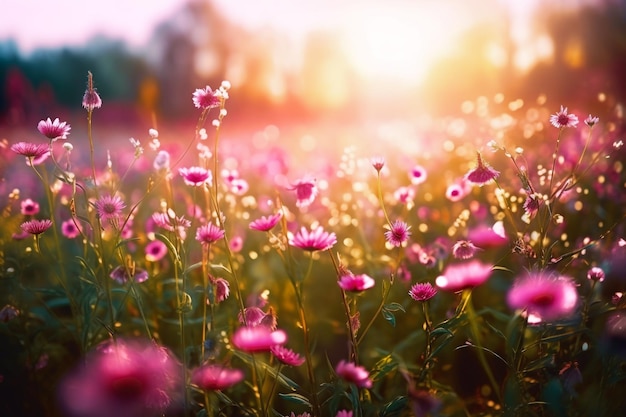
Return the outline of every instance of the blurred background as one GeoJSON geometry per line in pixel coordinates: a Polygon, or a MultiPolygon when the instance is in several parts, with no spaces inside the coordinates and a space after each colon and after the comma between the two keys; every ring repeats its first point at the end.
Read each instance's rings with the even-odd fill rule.
{"type": "Polygon", "coordinates": [[[80,107],[88,70],[94,74],[95,84],[104,102],[94,121],[102,126],[141,127],[186,126],[198,117],[190,99],[194,89],[206,85],[217,87],[224,78],[233,85],[228,109],[237,129],[253,131],[270,124],[282,127],[326,123],[331,126],[397,119],[413,120],[462,113],[481,96],[512,112],[537,99],[556,112],[562,103],[583,118],[589,113],[613,112],[626,98],[626,2],[622,0],[340,0],[173,0],[84,2],[76,0],[5,0],[0,18],[0,139],[22,129],[35,133],[36,122],[45,117],[62,117],[81,128],[71,115],[84,116],[80,107]]]}

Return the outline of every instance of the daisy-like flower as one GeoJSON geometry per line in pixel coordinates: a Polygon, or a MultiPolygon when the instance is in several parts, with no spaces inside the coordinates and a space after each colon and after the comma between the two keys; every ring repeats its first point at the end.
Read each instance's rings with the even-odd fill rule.
{"type": "Polygon", "coordinates": [[[24,222],[20,226],[22,230],[26,233],[34,235],[38,235],[43,233],[47,230],[53,225],[52,221],[48,219],[42,220],[32,220],[24,222]]]}
{"type": "Polygon", "coordinates": [[[210,222],[201,226],[197,229],[196,236],[196,240],[204,245],[208,245],[213,243],[223,238],[226,232],[210,222]]]}
{"type": "Polygon", "coordinates": [[[356,365],[356,364],[342,360],[337,365],[335,369],[336,374],[342,379],[350,383],[354,383],[357,387],[362,388],[372,388],[372,382],[369,378],[369,373],[364,367],[356,365]]]}
{"type": "Polygon", "coordinates": [[[371,277],[365,274],[354,275],[352,274],[345,274],[340,277],[338,284],[344,291],[357,292],[364,291],[371,288],[375,285],[375,280],[371,277]]]}
{"type": "Polygon", "coordinates": [[[152,262],[157,262],[164,258],[168,251],[167,247],[165,243],[159,240],[153,240],[146,245],[145,250],[145,257],[147,261],[152,262]]]}
{"type": "Polygon", "coordinates": [[[64,236],[69,239],[75,238],[79,236],[81,231],[80,225],[77,221],[76,224],[73,219],[69,219],[61,223],[61,231],[64,236]]]}
{"type": "Polygon", "coordinates": [[[272,346],[281,345],[287,342],[287,334],[281,330],[273,330],[265,326],[259,326],[253,327],[247,326],[243,326],[236,330],[232,337],[232,344],[238,349],[247,352],[269,351],[272,346]]]}
{"type": "Polygon", "coordinates": [[[93,76],[91,72],[88,72],[88,85],[83,97],[82,101],[82,105],[86,110],[91,111],[102,106],[102,101],[99,95],[96,90],[93,86],[93,76]]]}
{"type": "Polygon", "coordinates": [[[105,195],[100,197],[94,204],[98,217],[103,221],[115,220],[118,219],[122,212],[122,211],[126,206],[122,199],[118,196],[105,195]]]}
{"type": "Polygon", "coordinates": [[[133,282],[140,283],[146,281],[149,277],[148,272],[140,268],[128,268],[124,266],[118,266],[112,270],[110,274],[110,278],[111,278],[120,284],[124,284],[130,281],[135,281],[133,282]]]}
{"type": "Polygon", "coordinates": [[[26,142],[19,142],[12,145],[10,149],[14,152],[21,155],[25,156],[27,158],[36,160],[49,155],[50,146],[47,144],[38,144],[26,142]]]}
{"type": "Polygon", "coordinates": [[[179,394],[182,382],[180,376],[180,366],[168,350],[151,342],[127,341],[119,338],[114,342],[106,342],[89,355],[79,368],[61,382],[60,391],[61,399],[65,406],[67,414],[74,417],[134,417],[170,414],[169,407],[179,407],[179,394]]]}
{"type": "Polygon", "coordinates": [[[312,252],[317,251],[324,251],[331,248],[336,244],[337,240],[335,233],[332,232],[328,233],[320,226],[308,232],[306,228],[302,227],[301,230],[289,239],[289,244],[298,248],[312,252]]]}
{"type": "Polygon", "coordinates": [[[604,281],[605,277],[605,273],[604,270],[598,267],[593,267],[588,271],[587,276],[588,279],[593,281],[600,282],[604,281]]]}
{"type": "Polygon", "coordinates": [[[483,160],[480,152],[477,152],[477,166],[471,170],[465,175],[465,179],[471,183],[482,186],[495,179],[500,173],[483,160]]]}
{"type": "Polygon", "coordinates": [[[229,368],[217,365],[205,365],[192,371],[191,382],[200,388],[206,391],[214,391],[223,390],[232,386],[240,382],[244,379],[244,374],[241,370],[229,368]]]}
{"type": "Polygon", "coordinates": [[[416,165],[410,170],[409,175],[409,180],[410,178],[412,184],[417,185],[422,183],[426,181],[427,177],[427,172],[425,168],[419,165],[416,165]]]}
{"type": "Polygon", "coordinates": [[[416,283],[410,288],[409,294],[415,301],[419,301],[421,302],[426,301],[434,297],[437,293],[436,288],[429,283],[416,283]]]}
{"type": "Polygon", "coordinates": [[[274,357],[282,363],[289,366],[298,366],[302,365],[305,361],[305,359],[290,349],[280,345],[271,346],[270,350],[274,357]]]}
{"type": "Polygon", "coordinates": [[[29,216],[35,215],[39,213],[40,207],[38,203],[29,198],[25,200],[23,200],[20,204],[21,210],[21,214],[26,215],[31,215],[29,216]]]}
{"type": "Polygon", "coordinates": [[[403,243],[407,242],[411,234],[410,230],[411,226],[401,220],[397,220],[390,225],[385,225],[385,228],[388,229],[384,234],[387,242],[396,247],[400,247],[403,243]]]}
{"type": "Polygon", "coordinates": [[[507,299],[509,306],[513,309],[526,309],[530,323],[537,323],[547,321],[554,321],[568,316],[572,314],[577,304],[578,298],[576,288],[574,283],[570,278],[535,272],[519,278],[507,294],[507,299]]]}
{"type": "Polygon", "coordinates": [[[464,260],[472,258],[475,254],[480,248],[476,247],[471,241],[467,240],[461,240],[456,242],[453,246],[452,251],[453,256],[458,259],[462,259],[464,260]]]}
{"type": "Polygon", "coordinates": [[[249,228],[253,230],[262,231],[268,231],[275,227],[282,217],[282,212],[279,212],[269,216],[263,216],[260,218],[253,221],[249,224],[249,228]]]}
{"type": "Polygon", "coordinates": [[[208,85],[204,88],[200,88],[196,89],[192,95],[192,99],[194,104],[196,108],[203,109],[207,109],[219,107],[221,102],[221,98],[217,91],[213,91],[208,85]]]}
{"type": "Polygon", "coordinates": [[[380,156],[375,156],[377,157],[372,157],[370,161],[374,169],[378,172],[380,172],[383,168],[385,164],[385,158],[380,156]]]}
{"type": "Polygon", "coordinates": [[[587,126],[592,127],[596,124],[598,123],[599,119],[598,117],[595,117],[591,115],[589,115],[584,121],[584,122],[587,126]]]}
{"type": "Polygon", "coordinates": [[[66,139],[68,134],[71,129],[70,125],[65,122],[60,122],[58,118],[53,121],[49,118],[46,120],[42,120],[39,122],[37,127],[40,133],[53,141],[60,139],[66,139]]]}
{"type": "Polygon", "coordinates": [[[572,114],[568,114],[568,108],[561,105],[560,111],[550,116],[550,123],[555,127],[561,129],[567,127],[576,127],[579,122],[578,117],[572,114]]]}
{"type": "Polygon", "coordinates": [[[436,284],[440,289],[451,292],[457,292],[465,289],[477,287],[485,282],[490,276],[492,272],[492,266],[484,264],[476,260],[470,262],[448,265],[441,276],[436,278],[436,284]]]}
{"type": "Polygon", "coordinates": [[[192,186],[201,186],[205,184],[211,184],[212,178],[212,172],[202,167],[194,166],[187,168],[179,168],[179,173],[183,178],[186,184],[192,186]]]}
{"type": "Polygon", "coordinates": [[[301,208],[308,207],[314,200],[318,193],[318,189],[315,183],[317,181],[312,177],[308,175],[300,179],[295,182],[290,189],[295,190],[296,194],[296,206],[301,208]]]}

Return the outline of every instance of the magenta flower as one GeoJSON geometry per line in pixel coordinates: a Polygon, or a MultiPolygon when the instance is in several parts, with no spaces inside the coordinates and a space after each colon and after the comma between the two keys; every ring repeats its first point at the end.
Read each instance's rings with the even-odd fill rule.
{"type": "Polygon", "coordinates": [[[356,365],[356,364],[342,360],[336,365],[335,371],[340,378],[350,383],[354,383],[357,387],[362,388],[372,388],[372,382],[369,378],[369,373],[364,367],[356,365]]]}
{"type": "Polygon", "coordinates": [[[153,240],[146,245],[145,250],[145,257],[147,261],[152,262],[157,262],[164,258],[167,255],[168,251],[167,247],[165,243],[159,240],[153,240]]]}
{"type": "Polygon", "coordinates": [[[470,183],[464,177],[462,180],[449,185],[446,190],[446,198],[453,202],[456,202],[461,200],[468,195],[471,190],[470,183]]]}
{"type": "Polygon", "coordinates": [[[121,215],[122,211],[126,206],[122,199],[118,196],[105,195],[100,197],[94,204],[98,216],[102,221],[117,220],[120,215],[121,215]]]}
{"type": "Polygon", "coordinates": [[[130,281],[135,281],[133,282],[140,283],[146,281],[149,277],[148,272],[140,268],[134,267],[133,268],[122,266],[118,266],[112,270],[110,274],[110,278],[111,278],[120,284],[124,284],[130,281]]]}
{"type": "Polygon", "coordinates": [[[217,365],[205,365],[192,371],[191,382],[200,388],[206,391],[214,391],[223,390],[232,386],[240,382],[244,379],[244,374],[241,370],[228,368],[217,365]]]}
{"type": "Polygon", "coordinates": [[[323,251],[329,249],[335,245],[337,241],[336,235],[333,232],[329,233],[323,230],[322,226],[318,226],[316,229],[311,229],[310,233],[303,226],[301,229],[296,235],[289,239],[290,245],[312,252],[317,251],[323,251]]]}
{"type": "Polygon", "coordinates": [[[338,411],[335,417],[353,417],[353,411],[347,410],[342,410],[338,411]]]}
{"type": "Polygon", "coordinates": [[[536,215],[543,201],[537,194],[534,193],[527,196],[523,205],[524,210],[525,214],[529,219],[533,219],[536,215]]]}
{"type": "Polygon", "coordinates": [[[604,281],[605,277],[605,273],[601,268],[597,267],[593,267],[588,271],[587,276],[588,279],[593,281],[600,282],[604,281]]]}
{"type": "Polygon", "coordinates": [[[416,283],[410,288],[409,295],[416,301],[426,301],[432,298],[437,294],[437,290],[429,283],[416,283]]]}
{"type": "Polygon", "coordinates": [[[472,258],[480,248],[476,247],[471,241],[467,240],[460,240],[454,244],[452,249],[452,253],[455,258],[460,259],[466,260],[472,258]]]}
{"type": "Polygon", "coordinates": [[[370,161],[374,169],[378,172],[380,172],[383,168],[385,164],[385,158],[381,156],[375,156],[377,157],[372,157],[370,161]]]}
{"type": "Polygon", "coordinates": [[[495,170],[488,164],[483,160],[481,154],[477,151],[477,166],[471,170],[465,175],[465,179],[471,183],[482,186],[495,179],[499,175],[499,171],[495,170]]]}
{"type": "Polygon", "coordinates": [[[176,233],[181,240],[185,240],[187,235],[187,229],[191,226],[191,222],[183,217],[185,216],[175,216],[172,211],[171,216],[167,213],[154,213],[151,218],[157,226],[166,230],[176,233]]]}
{"type": "Polygon", "coordinates": [[[314,200],[318,193],[318,189],[315,183],[315,179],[310,176],[306,176],[301,179],[297,180],[290,189],[296,191],[296,206],[303,208],[309,206],[314,200]]]}
{"type": "Polygon", "coordinates": [[[375,280],[369,276],[365,274],[356,275],[350,274],[346,274],[341,276],[338,282],[338,284],[344,291],[357,292],[363,291],[372,288],[375,284],[375,280]]]}
{"type": "Polygon", "coordinates": [[[194,166],[187,168],[179,168],[179,173],[183,178],[186,184],[192,186],[202,186],[205,184],[211,184],[212,178],[212,172],[202,167],[194,166]]]}
{"type": "Polygon", "coordinates": [[[88,86],[84,94],[82,101],[82,106],[87,110],[91,112],[96,108],[100,108],[102,105],[102,101],[99,95],[96,90],[93,86],[93,77],[91,72],[88,72],[88,86]]]}
{"type": "Polygon", "coordinates": [[[425,168],[419,165],[416,165],[410,170],[409,175],[412,184],[417,185],[422,183],[426,181],[427,177],[427,172],[425,168]]]}
{"type": "Polygon", "coordinates": [[[14,152],[21,155],[25,156],[27,158],[36,160],[45,156],[47,157],[49,154],[50,146],[47,144],[37,144],[25,142],[19,142],[12,145],[10,149],[14,152]]]}
{"type": "Polygon", "coordinates": [[[473,288],[482,284],[489,278],[492,272],[492,266],[484,264],[476,260],[464,263],[448,265],[441,276],[436,278],[436,284],[440,289],[451,292],[457,292],[466,289],[473,288]]]}
{"type": "Polygon", "coordinates": [[[572,114],[568,114],[568,108],[561,105],[560,111],[555,114],[551,115],[550,119],[550,123],[555,127],[561,129],[567,127],[576,127],[579,121],[577,116],[572,114]]]}
{"type": "Polygon", "coordinates": [[[403,204],[407,204],[412,203],[415,196],[415,192],[412,188],[403,186],[399,188],[394,192],[394,197],[399,203],[403,204]]]}
{"type": "Polygon", "coordinates": [[[80,224],[72,219],[69,219],[61,223],[61,231],[64,236],[69,239],[75,238],[79,236],[81,232],[80,224]]]}
{"type": "Polygon", "coordinates": [[[517,279],[514,285],[508,292],[507,299],[509,306],[513,309],[524,309],[527,311],[529,323],[536,323],[546,321],[553,321],[571,315],[576,306],[578,298],[574,282],[569,277],[555,276],[544,273],[528,273],[530,274],[517,279]]]}
{"type": "Polygon", "coordinates": [[[407,242],[411,234],[410,229],[411,227],[406,223],[397,219],[395,222],[390,225],[385,225],[385,228],[388,229],[384,234],[387,242],[396,247],[400,247],[403,243],[407,242]]]}
{"type": "Polygon", "coordinates": [[[22,230],[26,233],[34,235],[38,235],[43,233],[47,230],[53,225],[52,221],[48,219],[42,220],[32,220],[24,222],[20,226],[22,230]]]}
{"type": "Polygon", "coordinates": [[[270,307],[269,313],[265,313],[260,307],[254,306],[244,308],[243,314],[239,311],[238,318],[239,322],[249,327],[264,326],[272,330],[276,330],[276,318],[274,312],[270,307]]]}
{"type": "Polygon", "coordinates": [[[200,88],[195,90],[192,96],[193,102],[196,108],[203,109],[208,109],[218,107],[220,106],[221,99],[220,96],[207,85],[205,88],[200,88]]]}
{"type": "Polygon", "coordinates": [[[508,244],[509,241],[506,235],[502,220],[497,222],[492,226],[494,227],[480,226],[469,231],[468,236],[468,240],[470,240],[477,246],[481,248],[490,248],[497,247],[508,244]]]}
{"type": "Polygon", "coordinates": [[[249,228],[253,230],[262,231],[268,231],[275,227],[277,223],[281,220],[282,216],[282,212],[279,212],[269,216],[263,216],[260,218],[253,221],[249,224],[249,228]]]}
{"type": "MultiPolygon", "coordinates": [[[[215,278],[211,280],[214,286],[215,302],[219,303],[227,299],[230,293],[230,289],[228,281],[222,278],[215,278]]],[[[209,301],[207,298],[207,305],[209,301]]]]}
{"type": "Polygon", "coordinates": [[[196,236],[196,240],[204,245],[208,245],[213,243],[223,238],[225,234],[225,231],[211,223],[208,223],[201,226],[197,229],[196,236]]]}
{"type": "Polygon", "coordinates": [[[179,394],[181,385],[180,366],[168,350],[153,343],[117,339],[117,342],[107,342],[97,348],[78,369],[63,380],[60,387],[61,398],[68,413],[76,417],[135,417],[166,414],[167,409],[173,406],[178,406],[179,394]]]}
{"type": "Polygon", "coordinates": [[[60,139],[66,139],[68,134],[71,129],[70,125],[65,122],[60,122],[57,117],[53,122],[49,117],[46,121],[42,120],[39,122],[37,127],[40,133],[53,141],[60,139]]]}
{"type": "Polygon", "coordinates": [[[584,122],[587,126],[592,127],[596,124],[598,123],[599,119],[598,117],[595,117],[591,115],[589,115],[584,121],[584,122]]]}
{"type": "Polygon", "coordinates": [[[38,203],[29,198],[25,200],[24,200],[20,203],[21,209],[21,214],[29,216],[31,216],[35,215],[39,213],[40,207],[38,203]]]}
{"type": "Polygon", "coordinates": [[[287,342],[287,334],[281,330],[273,330],[265,326],[259,326],[253,327],[247,326],[243,326],[236,330],[232,337],[232,343],[237,349],[249,352],[268,351],[272,346],[281,345],[287,342]]]}
{"type": "Polygon", "coordinates": [[[274,357],[282,363],[289,366],[298,366],[302,365],[306,360],[298,354],[287,348],[280,345],[276,345],[269,348],[274,357]]]}

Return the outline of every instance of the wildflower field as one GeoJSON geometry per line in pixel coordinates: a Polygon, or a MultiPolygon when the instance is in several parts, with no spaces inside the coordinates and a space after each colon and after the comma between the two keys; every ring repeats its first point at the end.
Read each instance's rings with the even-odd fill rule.
{"type": "Polygon", "coordinates": [[[189,113],[197,112],[197,124],[183,137],[163,138],[153,125],[127,135],[139,138],[111,146],[99,142],[98,112],[104,107],[90,73],[82,102],[87,125],[84,137],[74,139],[73,121],[46,114],[21,137],[6,137],[0,149],[2,183],[0,237],[0,415],[101,417],[170,416],[626,416],[626,269],[624,152],[620,106],[606,104],[611,120],[596,117],[575,102],[549,108],[545,96],[522,105],[502,96],[463,103],[462,114],[432,121],[418,133],[430,144],[419,147],[405,130],[389,128],[367,146],[359,146],[360,129],[337,139],[334,147],[297,150],[275,125],[244,138],[228,136],[230,83],[189,91],[189,113]]]}

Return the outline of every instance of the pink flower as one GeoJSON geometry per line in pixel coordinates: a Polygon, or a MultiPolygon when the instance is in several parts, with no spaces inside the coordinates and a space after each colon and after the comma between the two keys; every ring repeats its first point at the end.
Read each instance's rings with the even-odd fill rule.
{"type": "Polygon", "coordinates": [[[399,203],[403,204],[407,204],[412,203],[415,196],[415,192],[412,188],[403,186],[399,188],[394,192],[394,197],[399,203]]]}
{"type": "Polygon", "coordinates": [[[555,114],[551,115],[550,119],[550,123],[555,127],[561,129],[567,127],[576,127],[579,121],[577,116],[572,114],[568,114],[568,110],[566,106],[565,108],[561,105],[560,111],[555,114]]]}
{"type": "Polygon", "coordinates": [[[592,127],[596,124],[598,123],[599,119],[598,117],[595,117],[591,115],[589,115],[584,121],[584,122],[587,126],[592,127]]]}
{"type": "Polygon", "coordinates": [[[53,225],[52,221],[48,219],[42,220],[32,220],[24,222],[20,226],[23,231],[30,234],[34,235],[38,235],[43,233],[47,230],[53,225]]]}
{"type": "Polygon", "coordinates": [[[409,175],[412,184],[417,185],[422,183],[426,181],[427,177],[427,172],[424,167],[420,166],[421,165],[416,165],[410,170],[409,175]]]}
{"type": "Polygon", "coordinates": [[[449,185],[446,190],[446,198],[453,202],[456,202],[461,200],[468,195],[471,190],[470,182],[464,178],[459,181],[449,185]]]}
{"type": "Polygon", "coordinates": [[[122,211],[126,206],[122,199],[118,196],[105,195],[99,198],[94,204],[98,216],[102,221],[115,220],[121,215],[122,211]]]}
{"type": "Polygon", "coordinates": [[[29,159],[37,160],[45,156],[46,157],[49,155],[50,147],[48,144],[37,144],[25,142],[19,142],[12,145],[10,149],[14,152],[18,154],[22,155],[29,159]]]}
{"type": "Polygon", "coordinates": [[[452,249],[452,253],[455,258],[464,260],[472,258],[475,254],[480,248],[476,247],[471,241],[467,240],[460,240],[455,243],[452,249]]]}
{"type": "Polygon", "coordinates": [[[490,248],[497,247],[508,244],[509,241],[505,233],[504,225],[502,221],[494,223],[493,227],[480,226],[469,231],[468,236],[468,240],[470,240],[476,245],[481,248],[490,248]]]}
{"type": "Polygon", "coordinates": [[[202,167],[194,166],[187,168],[179,168],[179,173],[183,178],[186,184],[192,186],[202,186],[205,184],[211,184],[212,178],[212,172],[202,167]]]}
{"type": "Polygon", "coordinates": [[[477,185],[482,186],[495,179],[499,174],[499,172],[491,167],[490,165],[483,161],[481,154],[478,151],[477,156],[477,166],[471,170],[465,175],[465,179],[470,182],[477,185]]]}
{"type": "Polygon", "coordinates": [[[356,275],[350,274],[346,274],[341,276],[338,282],[338,284],[343,290],[353,292],[358,292],[366,290],[372,288],[375,284],[375,280],[369,276],[365,274],[356,275]]]}
{"type": "Polygon", "coordinates": [[[524,210],[526,215],[529,219],[533,219],[536,215],[543,201],[544,200],[540,199],[536,193],[534,193],[527,196],[523,205],[524,210]]]}
{"type": "Polygon", "coordinates": [[[265,313],[260,307],[254,306],[244,308],[243,314],[239,311],[238,318],[239,322],[249,327],[264,326],[272,330],[276,330],[276,319],[275,314],[272,308],[269,309],[268,313],[265,313]]]}
{"type": "Polygon", "coordinates": [[[271,354],[282,363],[291,366],[298,366],[302,365],[306,360],[298,354],[289,349],[284,347],[280,345],[275,345],[270,348],[271,354]]]}
{"type": "Polygon", "coordinates": [[[492,266],[483,264],[475,260],[464,263],[448,265],[441,276],[436,278],[436,285],[441,289],[446,291],[455,292],[470,288],[473,288],[482,284],[489,278],[492,272],[492,266]]]}
{"type": "Polygon", "coordinates": [[[81,232],[81,228],[80,223],[76,222],[72,219],[68,219],[61,224],[61,231],[64,236],[69,239],[75,238],[79,236],[81,232]]]}
{"type": "Polygon", "coordinates": [[[587,276],[588,279],[593,281],[600,282],[604,281],[605,277],[605,273],[601,268],[597,267],[593,267],[588,271],[587,276]]]}
{"type": "MultiPolygon", "coordinates": [[[[230,293],[230,289],[228,281],[222,278],[212,278],[212,284],[214,285],[215,303],[219,303],[227,299],[230,293]]],[[[207,305],[209,301],[207,298],[207,305]]]]}
{"type": "Polygon", "coordinates": [[[416,283],[410,288],[409,295],[416,301],[426,301],[432,298],[437,294],[437,290],[429,283],[416,283]]]}
{"type": "Polygon", "coordinates": [[[353,411],[345,410],[342,410],[338,411],[335,417],[353,417],[353,411]]]}
{"type": "Polygon", "coordinates": [[[46,120],[41,120],[38,124],[37,128],[42,134],[53,141],[60,139],[66,139],[68,134],[71,129],[70,125],[65,122],[60,122],[58,118],[53,121],[49,118],[46,120]]]}
{"type": "Polygon", "coordinates": [[[106,342],[91,353],[78,369],[63,380],[60,388],[61,398],[69,414],[78,417],[135,417],[166,414],[167,409],[177,404],[181,385],[180,366],[168,350],[153,343],[117,339],[117,342],[106,342]]]}
{"type": "Polygon", "coordinates": [[[195,90],[192,96],[193,102],[196,108],[203,109],[208,109],[218,107],[220,106],[221,100],[220,96],[207,85],[205,88],[200,88],[195,90]]]}
{"type": "Polygon", "coordinates": [[[370,161],[374,169],[378,172],[380,172],[383,168],[385,164],[385,158],[380,156],[375,156],[377,157],[372,157],[370,161]]]}
{"type": "Polygon", "coordinates": [[[392,245],[396,247],[400,247],[403,243],[407,242],[411,234],[410,229],[411,227],[406,223],[397,219],[393,224],[389,225],[385,225],[385,228],[388,229],[384,234],[387,241],[392,245]]]}
{"type": "Polygon", "coordinates": [[[182,240],[186,240],[186,235],[187,229],[191,226],[191,222],[183,217],[185,216],[175,216],[172,211],[171,216],[167,213],[154,213],[151,218],[157,226],[166,230],[176,233],[178,237],[182,240]]]}
{"type": "Polygon", "coordinates": [[[354,383],[357,387],[362,388],[372,388],[372,382],[369,378],[369,373],[364,367],[356,365],[356,364],[342,360],[336,365],[335,371],[339,377],[346,381],[350,383],[354,383]]]}
{"type": "Polygon", "coordinates": [[[148,262],[157,262],[167,255],[168,251],[166,244],[159,240],[153,240],[146,245],[145,250],[145,257],[148,262]]]}
{"type": "Polygon", "coordinates": [[[337,241],[336,235],[333,232],[329,233],[323,230],[322,226],[319,226],[315,229],[311,229],[310,233],[303,226],[298,233],[289,240],[290,245],[309,251],[323,251],[329,249],[335,245],[337,241]]]}
{"type": "Polygon", "coordinates": [[[211,223],[208,223],[201,226],[197,229],[196,236],[196,240],[204,245],[208,245],[213,243],[223,238],[225,234],[225,231],[211,223]]]}
{"type": "Polygon", "coordinates": [[[315,179],[309,176],[306,176],[301,179],[297,180],[295,184],[290,189],[296,191],[296,206],[303,208],[309,206],[314,200],[318,193],[318,190],[315,184],[315,179]]]}
{"type": "Polygon", "coordinates": [[[249,224],[249,228],[254,230],[261,231],[268,231],[275,227],[282,217],[282,211],[277,213],[269,216],[263,216],[260,218],[253,221],[249,224]]]}
{"type": "Polygon", "coordinates": [[[39,212],[40,207],[38,203],[29,198],[25,200],[24,200],[20,203],[21,209],[21,214],[26,215],[30,215],[30,216],[38,214],[39,212]]]}
{"type": "Polygon", "coordinates": [[[287,334],[281,330],[272,330],[265,326],[259,326],[253,327],[247,326],[243,326],[236,330],[232,337],[232,343],[237,349],[249,352],[268,351],[272,346],[281,345],[287,342],[287,334]]]}
{"type": "Polygon", "coordinates": [[[102,100],[96,90],[93,86],[93,77],[91,72],[88,72],[88,86],[84,94],[82,101],[82,106],[90,112],[96,108],[100,108],[102,104],[102,100]]]}
{"type": "Polygon", "coordinates": [[[111,278],[120,284],[124,284],[130,281],[135,281],[133,282],[140,283],[146,281],[149,277],[148,272],[140,268],[134,267],[133,268],[122,266],[118,266],[112,270],[110,274],[110,278],[111,278]]]}
{"type": "Polygon", "coordinates": [[[509,306],[513,309],[526,309],[528,316],[529,323],[536,323],[546,321],[553,321],[571,315],[575,308],[578,300],[575,284],[569,277],[555,276],[544,273],[528,273],[530,274],[517,279],[514,285],[508,292],[507,299],[509,306]]]}
{"type": "Polygon", "coordinates": [[[244,375],[242,371],[238,369],[232,369],[217,365],[205,365],[192,371],[191,382],[200,388],[206,391],[214,391],[226,389],[240,382],[244,379],[244,375]]]}

